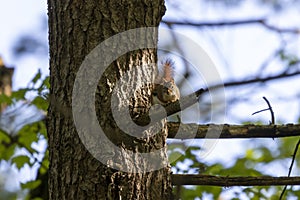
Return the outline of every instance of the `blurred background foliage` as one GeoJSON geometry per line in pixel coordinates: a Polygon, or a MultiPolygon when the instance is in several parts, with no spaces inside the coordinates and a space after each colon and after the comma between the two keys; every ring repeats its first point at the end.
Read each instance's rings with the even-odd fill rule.
{"type": "MultiPolygon", "coordinates": [[[[2,173],[0,177],[0,200],[21,199],[47,199],[47,172],[48,168],[47,135],[45,125],[48,104],[49,80],[48,76],[38,71],[26,87],[20,88],[14,91],[11,96],[0,95],[1,104],[8,106],[0,115],[0,166],[2,173]],[[8,184],[11,174],[18,170],[31,171],[35,172],[31,179],[21,183],[19,187],[12,189],[8,184]]],[[[287,175],[293,152],[298,139],[294,137],[273,140],[269,139],[250,139],[243,143],[243,149],[237,147],[238,154],[230,157],[230,162],[226,162],[227,159],[207,162],[200,158],[199,154],[203,151],[201,144],[191,144],[184,141],[170,142],[168,150],[170,159],[180,157],[176,161],[171,163],[173,172],[180,174],[190,173],[226,176],[255,176],[268,175],[275,176],[280,173],[287,175]]],[[[227,188],[207,186],[176,186],[173,191],[177,199],[279,199],[284,186],[254,187],[237,187],[227,188]]],[[[12,52],[16,59],[28,56],[33,56],[37,59],[48,59],[48,44],[44,38],[47,33],[47,18],[42,16],[41,20],[43,25],[40,32],[32,32],[32,34],[19,35],[11,46],[12,52]]],[[[300,6],[300,1],[294,0],[255,0],[256,5],[267,8],[272,13],[284,13],[288,8],[300,6]]],[[[225,11],[229,9],[238,11],[248,1],[244,0],[202,0],[201,4],[215,8],[215,12],[225,11]]],[[[269,58],[276,60],[288,68],[293,67],[298,69],[299,57],[297,53],[283,47],[276,51],[276,56],[269,58]]],[[[166,0],[168,12],[177,12],[188,19],[188,10],[182,10],[183,1],[172,1],[166,0]]],[[[286,188],[285,199],[297,199],[300,195],[300,186],[286,188]]],[[[228,102],[232,107],[236,102],[246,100],[244,95],[230,95],[228,102]]],[[[209,121],[209,102],[203,102],[202,114],[204,121],[209,121]]],[[[300,160],[298,155],[295,162],[292,174],[299,174],[300,160]]],[[[238,119],[239,123],[247,123],[262,124],[265,122],[252,120],[238,119]]],[[[226,142],[223,152],[219,152],[224,157],[228,156],[226,152],[226,142]]],[[[294,98],[299,100],[299,94],[295,93],[294,98]]],[[[234,87],[235,91],[239,86],[234,87]]]]}

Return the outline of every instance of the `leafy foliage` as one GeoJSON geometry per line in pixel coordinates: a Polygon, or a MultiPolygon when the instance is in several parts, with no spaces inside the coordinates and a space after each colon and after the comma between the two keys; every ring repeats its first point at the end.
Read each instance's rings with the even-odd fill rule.
{"type": "MultiPolygon", "coordinates": [[[[275,174],[270,174],[264,169],[274,169],[269,171],[276,172],[276,168],[283,165],[286,169],[286,176],[291,160],[291,155],[293,154],[294,148],[297,142],[294,137],[290,138],[278,139],[278,144],[275,151],[270,147],[264,143],[256,144],[253,143],[253,147],[245,150],[244,156],[237,158],[232,166],[226,167],[221,161],[211,164],[201,162],[197,156],[197,151],[201,151],[201,146],[192,146],[184,151],[182,150],[187,148],[185,145],[179,144],[170,145],[169,154],[171,158],[179,152],[185,152],[179,154],[182,156],[178,158],[177,161],[172,163],[172,168],[175,173],[186,173],[215,175],[228,176],[254,176],[273,175],[275,174]],[[180,151],[179,147],[184,147],[180,151]]],[[[176,194],[177,198],[186,199],[190,199],[203,198],[203,195],[212,199],[222,198],[223,194],[237,188],[226,188],[206,186],[178,186],[174,188],[174,194],[176,194]]],[[[264,187],[252,187],[240,188],[238,192],[233,192],[233,199],[240,199],[245,195],[250,199],[279,199],[283,187],[277,186],[268,186],[264,187]]],[[[297,187],[287,189],[287,195],[291,198],[299,197],[299,188],[297,187]]],[[[296,171],[300,168],[299,158],[296,162],[296,171]]],[[[269,142],[273,142],[271,138],[269,142]]]]}
{"type": "Polygon", "coordinates": [[[26,164],[30,164],[30,159],[29,157],[24,155],[19,155],[21,156],[16,156],[11,159],[11,162],[14,163],[19,170],[26,164]]]}
{"type": "MultiPolygon", "coordinates": [[[[22,88],[13,92],[11,96],[0,95],[1,103],[7,106],[1,115],[0,122],[1,127],[0,136],[0,161],[7,161],[11,166],[15,166],[19,171],[26,165],[30,167],[37,165],[41,166],[38,173],[43,174],[47,173],[49,164],[47,152],[42,152],[34,148],[33,144],[43,140],[47,139],[46,127],[44,121],[45,115],[48,105],[47,97],[49,86],[49,77],[42,77],[40,70],[34,77],[27,88],[22,88]],[[27,97],[29,92],[32,96],[34,92],[35,97],[31,100],[27,97]],[[36,158],[42,155],[43,157],[42,161],[36,158]]],[[[22,190],[33,190],[42,184],[42,180],[38,178],[21,184],[22,190]]],[[[15,196],[13,196],[5,199],[15,199],[15,196]]],[[[2,198],[0,194],[0,199],[2,198]]]]}

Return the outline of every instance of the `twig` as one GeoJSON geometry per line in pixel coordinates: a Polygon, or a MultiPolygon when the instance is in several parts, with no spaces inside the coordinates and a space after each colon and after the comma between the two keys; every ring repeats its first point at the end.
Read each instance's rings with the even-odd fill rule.
{"type": "MultiPolygon", "coordinates": [[[[300,139],[299,139],[297,144],[296,145],[293,155],[291,164],[289,168],[288,177],[290,177],[294,163],[296,156],[300,143],[300,139]]],[[[288,184],[286,184],[280,196],[279,200],[280,200],[282,199],[287,188],[288,184]]]]}
{"type": "Polygon", "coordinates": [[[300,33],[300,29],[296,28],[281,28],[271,25],[266,22],[266,20],[263,21],[259,23],[261,24],[266,28],[272,31],[274,31],[280,33],[285,33],[298,34],[300,33]]]}
{"type": "Polygon", "coordinates": [[[271,31],[282,33],[298,34],[300,33],[300,29],[296,28],[280,28],[267,23],[267,19],[261,18],[257,18],[259,19],[238,20],[231,21],[211,22],[197,22],[185,21],[181,21],[163,20],[162,23],[164,23],[168,25],[190,26],[201,27],[213,27],[232,26],[242,25],[253,24],[260,24],[264,27],[271,31]]]}
{"type": "Polygon", "coordinates": [[[271,124],[274,125],[275,123],[275,119],[273,110],[269,102],[266,97],[263,97],[263,98],[266,102],[268,105],[271,115],[271,124]]]}
{"type": "Polygon", "coordinates": [[[269,108],[265,109],[263,109],[255,112],[251,114],[253,115],[257,114],[261,112],[263,112],[269,110],[269,108]]]}
{"type": "Polygon", "coordinates": [[[270,120],[271,123],[270,124],[274,125],[275,123],[275,119],[273,110],[269,102],[266,97],[263,97],[263,98],[266,102],[268,104],[268,108],[266,109],[262,109],[264,110],[257,111],[251,114],[254,115],[261,112],[265,111],[270,110],[271,116],[271,122],[270,120]]]}
{"type": "MultiPolygon", "coordinates": [[[[300,74],[300,71],[295,71],[297,72],[289,73],[283,72],[278,74],[265,77],[260,77],[246,80],[238,81],[234,81],[228,82],[223,84],[224,87],[235,86],[240,85],[244,85],[254,83],[264,82],[273,80],[278,79],[289,77],[293,76],[298,75],[300,74]]],[[[222,86],[222,84],[214,86],[211,88],[217,88],[222,86]]]]}

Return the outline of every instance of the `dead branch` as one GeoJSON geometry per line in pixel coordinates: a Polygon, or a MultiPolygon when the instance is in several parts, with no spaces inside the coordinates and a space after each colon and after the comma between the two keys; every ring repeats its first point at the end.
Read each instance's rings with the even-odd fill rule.
{"type": "Polygon", "coordinates": [[[282,185],[300,185],[300,178],[299,176],[295,177],[271,177],[267,176],[251,177],[252,176],[244,177],[229,177],[219,176],[186,174],[187,175],[177,174],[173,174],[172,177],[172,181],[173,185],[201,185],[218,186],[222,187],[239,186],[259,186],[282,185]]]}
{"type": "Polygon", "coordinates": [[[296,136],[300,136],[300,124],[271,125],[256,125],[252,124],[246,125],[239,125],[219,124],[221,125],[213,124],[202,125],[196,124],[181,124],[177,122],[168,122],[168,138],[187,139],[197,138],[200,139],[216,139],[220,138],[224,139],[241,138],[274,138],[296,136]],[[196,129],[197,131],[196,136],[194,133],[196,129]],[[178,130],[180,126],[180,132],[178,130]]]}

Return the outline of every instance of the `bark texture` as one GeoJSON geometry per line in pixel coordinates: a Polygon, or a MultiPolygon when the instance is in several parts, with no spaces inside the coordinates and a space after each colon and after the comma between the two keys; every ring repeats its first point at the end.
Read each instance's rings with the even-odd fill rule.
{"type": "Polygon", "coordinates": [[[266,125],[258,125],[252,124],[240,125],[218,124],[211,124],[201,125],[192,123],[188,124],[182,124],[175,122],[168,122],[168,138],[187,139],[191,139],[195,138],[200,139],[219,139],[246,138],[244,139],[251,138],[274,138],[285,137],[300,136],[300,125],[298,124],[266,125]],[[181,128],[179,132],[179,127],[181,128]]]}
{"type": "Polygon", "coordinates": [[[286,185],[299,185],[300,178],[299,176],[295,177],[276,177],[262,176],[258,176],[254,177],[252,176],[236,177],[238,176],[233,177],[225,176],[227,177],[221,176],[217,176],[193,174],[184,175],[180,174],[174,174],[173,177],[173,184],[176,185],[201,185],[208,186],[206,185],[213,186],[227,187],[238,186],[263,186],[286,185]]]}
{"type": "MultiPolygon", "coordinates": [[[[112,152],[106,164],[100,162],[92,156],[82,143],[74,124],[72,113],[72,91],[76,74],[86,55],[104,40],[118,33],[135,28],[152,26],[157,27],[165,11],[164,0],[144,0],[140,1],[132,0],[121,1],[117,0],[60,1],[48,0],[50,57],[50,104],[48,112],[47,126],[49,138],[49,154],[50,158],[49,177],[49,199],[128,199],[171,199],[171,189],[170,170],[168,166],[158,170],[145,173],[139,173],[144,168],[151,168],[151,163],[141,163],[141,157],[130,156],[126,151],[148,153],[165,147],[167,134],[165,121],[160,122],[152,129],[143,132],[143,137],[138,138],[125,134],[123,130],[119,129],[113,118],[111,104],[112,93],[117,81],[129,70],[127,82],[121,83],[124,87],[116,89],[117,104],[115,110],[120,110],[124,109],[130,88],[135,87],[145,80],[149,81],[153,80],[156,66],[142,67],[148,64],[157,62],[156,49],[142,49],[130,52],[122,56],[108,67],[99,82],[96,94],[95,106],[100,124],[106,135],[122,152],[112,152]],[[107,165],[117,165],[116,160],[127,164],[118,168],[128,171],[125,172],[107,167],[107,165]],[[155,133],[159,129],[159,134],[155,133]]],[[[130,99],[128,108],[133,119],[138,121],[138,116],[148,111],[150,105],[151,85],[145,85],[138,89],[130,99]]],[[[96,149],[102,145],[101,141],[90,140],[92,147],[96,149]]],[[[166,149],[159,154],[159,160],[166,161],[166,149]]],[[[158,38],[140,38],[156,43],[158,38]]],[[[156,31],[153,35],[158,36],[156,31]]]]}

